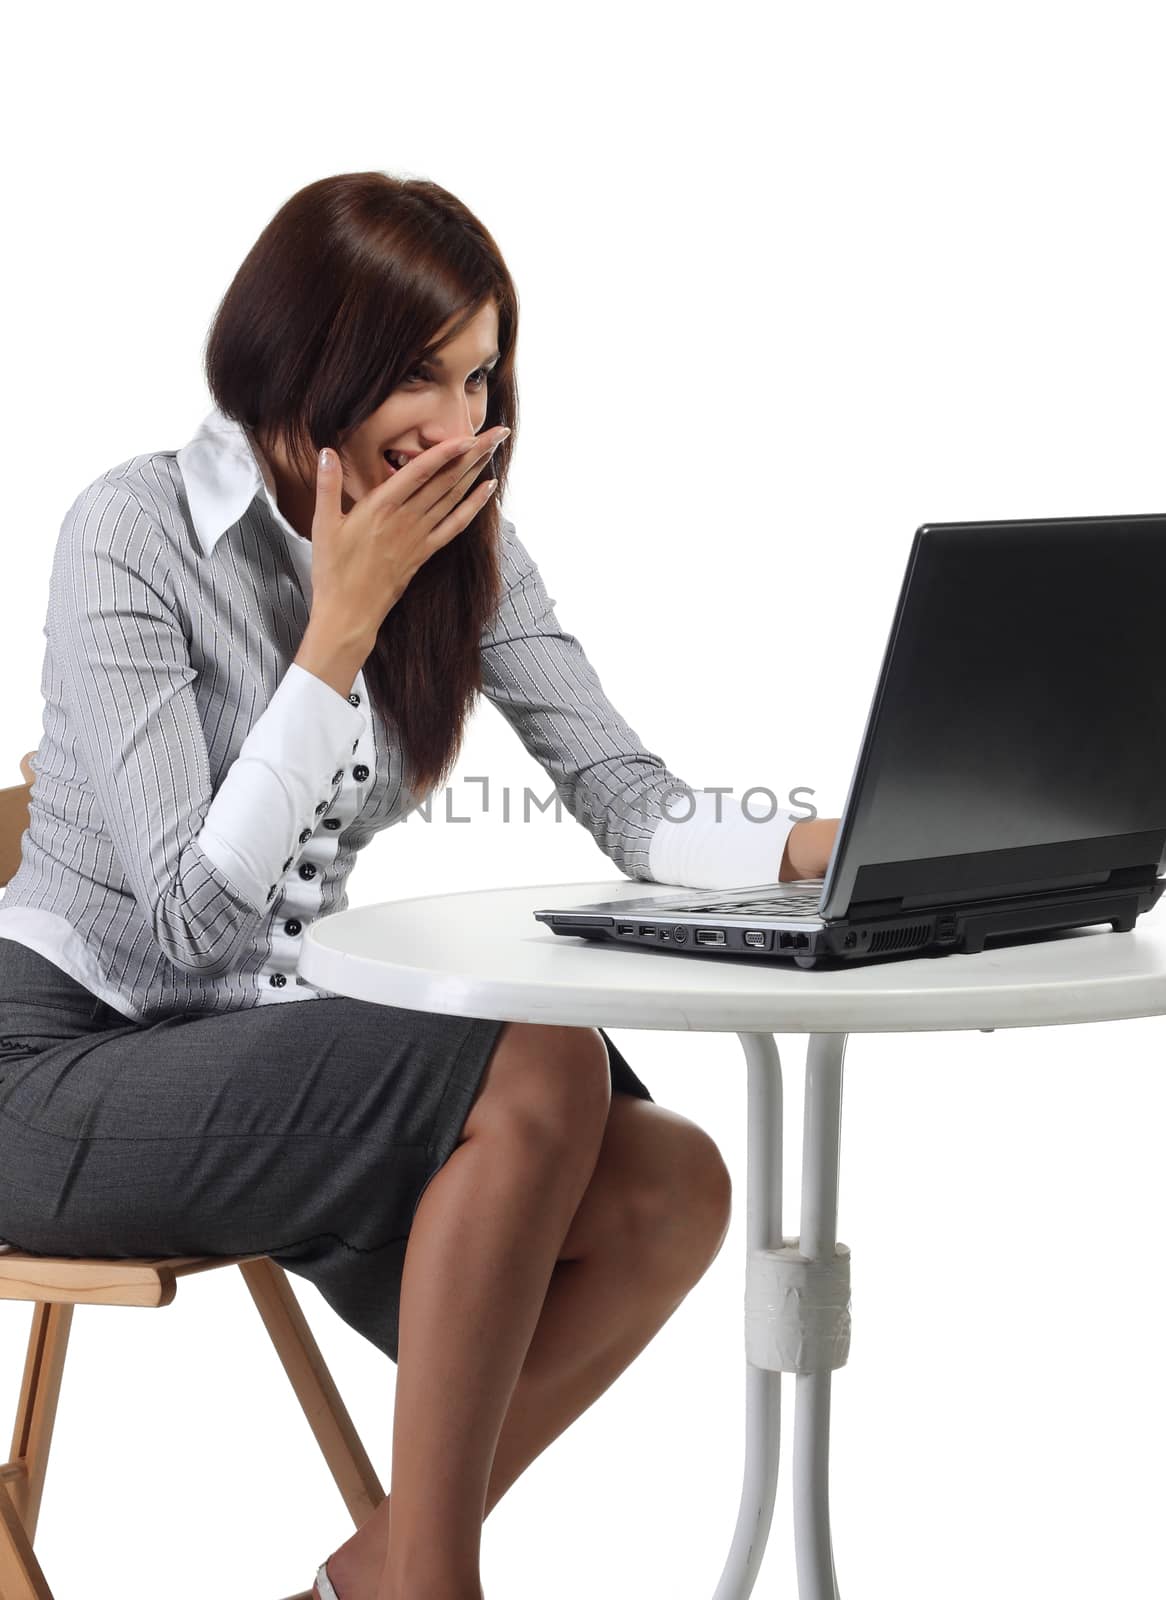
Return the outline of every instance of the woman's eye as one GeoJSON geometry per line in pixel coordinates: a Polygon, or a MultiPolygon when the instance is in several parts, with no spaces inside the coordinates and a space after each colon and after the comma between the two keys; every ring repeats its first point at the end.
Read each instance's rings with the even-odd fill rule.
{"type": "MultiPolygon", "coordinates": [[[[479,390],[486,385],[489,375],[487,369],[478,369],[476,373],[472,374],[470,380],[473,384],[475,389],[479,390]]],[[[414,378],[418,378],[422,381],[429,381],[433,375],[425,368],[418,368],[406,376],[406,381],[410,381],[414,378]]]]}

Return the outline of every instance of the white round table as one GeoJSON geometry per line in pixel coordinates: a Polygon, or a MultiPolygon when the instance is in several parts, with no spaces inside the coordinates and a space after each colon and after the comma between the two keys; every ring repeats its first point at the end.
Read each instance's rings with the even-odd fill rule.
{"type": "Polygon", "coordinates": [[[782,1371],[795,1373],[794,1534],[800,1600],[838,1600],[830,1537],[828,1479],[831,1372],[846,1363],[849,1346],[849,1249],[836,1240],[843,1057],[849,1033],[1020,1028],[1166,1014],[1166,920],[1151,913],[1125,934],[1100,926],[983,951],[806,971],[770,958],[725,957],[636,946],[617,947],[553,933],[531,915],[536,908],[640,897],[656,886],[624,879],[500,888],[400,900],[346,910],[307,927],[298,972],[310,983],[336,994],[432,1012],[549,1024],[737,1032],[748,1069],[746,1265],[746,1410],[744,1482],[735,1533],[713,1600],[743,1600],[751,1593],[768,1538],[777,1484],[782,1371]],[[782,1077],[774,1033],[807,1033],[800,1233],[785,1237],[782,1225],[782,1077]]]}

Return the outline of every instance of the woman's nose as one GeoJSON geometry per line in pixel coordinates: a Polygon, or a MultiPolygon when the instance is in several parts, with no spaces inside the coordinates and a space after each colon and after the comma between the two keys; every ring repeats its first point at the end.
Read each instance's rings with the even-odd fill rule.
{"type": "Polygon", "coordinates": [[[434,432],[441,439],[469,436],[477,431],[479,422],[474,413],[474,405],[471,397],[463,395],[460,399],[452,399],[440,409],[434,424],[434,432]]]}

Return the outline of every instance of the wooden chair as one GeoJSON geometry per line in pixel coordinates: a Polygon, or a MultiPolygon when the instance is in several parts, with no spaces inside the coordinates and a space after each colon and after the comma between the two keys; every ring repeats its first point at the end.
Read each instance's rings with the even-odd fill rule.
{"type": "MultiPolygon", "coordinates": [[[[167,1306],[174,1300],[178,1280],[220,1267],[238,1266],[353,1521],[358,1527],[383,1499],[382,1487],[280,1264],[264,1256],[150,1259],[46,1257],[0,1247],[0,1299],[31,1302],[32,1322],[9,1462],[0,1464],[0,1597],[4,1600],[54,1600],[33,1548],[74,1305],[167,1306]]],[[[29,753],[20,761],[25,783],[0,790],[0,886],[8,884],[19,865],[23,833],[28,825],[30,789],[34,779],[29,753]]],[[[308,1591],[293,1600],[309,1600],[308,1591]]]]}

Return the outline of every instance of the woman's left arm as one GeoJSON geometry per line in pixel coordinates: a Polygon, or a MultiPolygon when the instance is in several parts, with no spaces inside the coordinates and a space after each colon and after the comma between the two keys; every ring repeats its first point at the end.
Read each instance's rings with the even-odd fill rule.
{"type": "Polygon", "coordinates": [[[611,703],[576,637],[562,629],[538,568],[515,533],[514,524],[502,518],[503,598],[495,621],[482,636],[483,693],[500,709],[527,749],[552,777],[557,794],[572,816],[589,830],[599,847],[628,877],[698,888],[727,888],[778,882],[790,831],[803,819],[778,807],[770,817],[754,817],[731,795],[692,789],[653,753],[611,703]]]}

